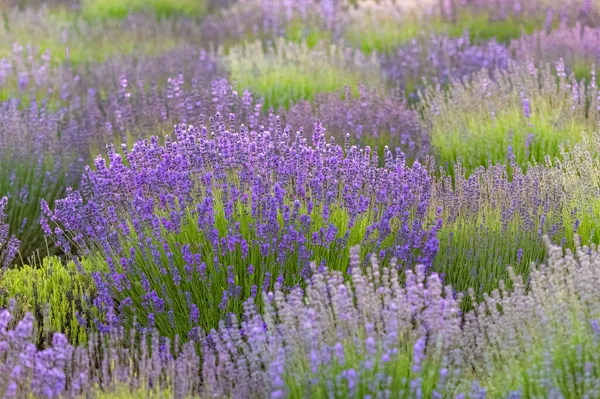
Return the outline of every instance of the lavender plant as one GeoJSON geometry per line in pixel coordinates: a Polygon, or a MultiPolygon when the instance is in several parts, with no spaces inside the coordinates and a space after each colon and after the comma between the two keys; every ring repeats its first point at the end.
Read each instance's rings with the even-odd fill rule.
{"type": "Polygon", "coordinates": [[[522,64],[512,63],[507,71],[497,71],[496,79],[491,80],[486,72],[481,73],[470,83],[455,82],[448,93],[438,87],[428,87],[424,94],[420,109],[431,132],[431,144],[441,165],[452,172],[452,163],[459,157],[468,174],[481,165],[504,163],[510,165],[513,160],[524,166],[532,160],[541,161],[546,155],[557,156],[559,144],[570,140],[576,142],[581,139],[581,132],[592,132],[598,124],[598,90],[595,77],[589,85],[576,81],[572,75],[567,77],[563,62],[556,64],[558,80],[548,64],[540,70],[530,63],[522,64]]]}
{"type": "Polygon", "coordinates": [[[399,47],[392,53],[383,58],[381,68],[386,78],[406,92],[412,101],[418,100],[417,92],[422,90],[433,81],[445,87],[453,81],[469,77],[486,69],[491,75],[496,70],[503,70],[507,68],[512,57],[508,48],[493,39],[481,44],[472,44],[467,31],[459,37],[455,38],[439,35],[433,35],[429,36],[421,35],[415,38],[411,42],[399,47]]]}
{"type": "MultiPolygon", "coordinates": [[[[334,136],[338,140],[348,140],[359,147],[369,146],[377,151],[380,162],[384,160],[388,151],[400,148],[407,158],[408,163],[417,159],[424,160],[429,152],[429,137],[421,122],[420,116],[409,107],[403,95],[383,94],[360,84],[356,97],[347,86],[343,95],[336,93],[322,93],[316,94],[312,102],[301,101],[290,106],[289,110],[280,109],[279,114],[285,125],[293,127],[307,125],[311,120],[319,119],[327,129],[327,133],[334,136]]],[[[265,125],[271,130],[272,123],[265,125]]]]}
{"type": "Polygon", "coordinates": [[[470,286],[479,298],[496,288],[499,280],[508,281],[508,265],[525,278],[529,277],[530,264],[543,262],[547,258],[546,245],[541,238],[545,235],[555,245],[575,249],[575,233],[585,245],[599,244],[598,219],[598,156],[600,149],[598,135],[585,136],[582,141],[570,147],[559,146],[560,155],[554,158],[546,157],[544,164],[530,164],[525,174],[519,165],[512,164],[513,175],[509,175],[507,166],[501,165],[477,168],[470,176],[459,162],[455,167],[455,176],[434,177],[431,207],[443,206],[443,225],[438,235],[440,242],[439,250],[434,263],[434,269],[459,291],[463,292],[470,286]]]}
{"type": "Polygon", "coordinates": [[[566,73],[573,73],[578,80],[585,79],[589,81],[592,77],[594,67],[600,60],[600,55],[598,51],[598,42],[600,35],[598,28],[583,26],[578,22],[575,26],[571,27],[564,24],[558,29],[548,32],[537,32],[531,35],[523,36],[511,43],[510,48],[515,54],[515,58],[522,60],[534,60],[554,64],[563,59],[566,73]]]}
{"type": "Polygon", "coordinates": [[[65,195],[66,186],[78,181],[83,170],[84,160],[82,149],[78,144],[79,126],[75,119],[64,120],[60,114],[47,112],[44,102],[39,109],[35,101],[26,109],[19,109],[19,101],[13,100],[0,104],[0,192],[9,199],[5,202],[7,215],[6,220],[10,233],[18,237],[21,243],[19,262],[33,256],[42,256],[52,251],[51,246],[45,243],[39,223],[41,211],[39,205],[41,198],[46,198],[49,203],[65,195]]]}
{"type": "Polygon", "coordinates": [[[0,198],[0,266],[5,269],[13,260],[17,254],[20,246],[20,241],[15,236],[10,234],[9,227],[6,220],[6,213],[5,208],[8,201],[7,197],[0,198]]]}
{"type": "Polygon", "coordinates": [[[236,130],[234,116],[230,115],[229,128],[219,114],[210,121],[210,130],[178,125],[175,130],[176,141],[167,140],[163,147],[155,139],[136,143],[132,150],[110,151],[108,160],[97,158],[94,169],[86,173],[81,191],[73,191],[51,211],[44,205],[47,220],[42,221],[45,232],[53,235],[56,245],[70,253],[73,244],[95,267],[94,279],[99,293],[96,308],[107,316],[112,309],[117,313],[101,323],[129,323],[135,314],[143,325],[155,326],[164,334],[187,336],[196,327],[215,326],[220,318],[231,312],[241,314],[243,299],[256,297],[277,283],[290,290],[309,275],[309,259],[336,269],[347,268],[349,246],[361,244],[364,258],[375,252],[384,263],[396,256],[400,270],[418,263],[430,265],[437,250],[436,232],[440,222],[424,223],[429,203],[431,179],[421,165],[406,166],[402,155],[395,158],[388,152],[384,167],[378,167],[377,156],[369,150],[326,142],[324,127],[316,122],[310,145],[299,131],[295,136],[278,125],[273,132],[263,131],[236,130]]]}
{"type": "Polygon", "coordinates": [[[240,88],[248,88],[254,93],[264,98],[265,108],[287,106],[298,100],[311,100],[316,93],[340,91],[345,85],[356,87],[360,82],[376,88],[380,83],[378,58],[366,56],[357,50],[322,45],[311,49],[305,44],[287,43],[280,39],[272,46],[268,46],[264,51],[261,42],[231,48],[226,59],[227,67],[231,77],[240,88]]]}
{"type": "Polygon", "coordinates": [[[211,43],[218,44],[228,48],[233,45],[257,40],[268,41],[284,37],[289,40],[300,42],[306,41],[311,45],[323,41],[327,42],[340,40],[340,29],[343,24],[335,23],[342,21],[342,12],[348,5],[347,1],[315,0],[281,1],[277,0],[238,0],[229,7],[206,17],[202,22],[201,27],[202,37],[211,43]]]}

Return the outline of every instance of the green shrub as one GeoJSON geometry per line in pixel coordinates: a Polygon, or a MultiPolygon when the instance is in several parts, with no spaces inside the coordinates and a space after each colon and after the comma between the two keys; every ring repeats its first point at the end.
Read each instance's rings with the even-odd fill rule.
{"type": "Polygon", "coordinates": [[[372,87],[380,85],[379,64],[377,58],[366,56],[359,51],[345,49],[334,46],[319,45],[311,49],[306,43],[299,44],[286,42],[281,38],[275,44],[264,49],[261,43],[257,42],[231,48],[225,62],[232,78],[240,89],[249,89],[257,95],[264,97],[264,106],[276,109],[281,106],[288,106],[299,99],[310,100],[316,93],[342,92],[345,85],[356,88],[360,82],[372,87]]]}
{"type": "Polygon", "coordinates": [[[120,19],[124,18],[131,12],[153,12],[158,17],[185,16],[194,17],[201,17],[207,10],[207,0],[83,0],[82,11],[83,16],[89,19],[100,19],[115,18],[120,19]]]}
{"type": "MultiPolygon", "coordinates": [[[[82,344],[87,342],[87,327],[79,324],[78,317],[88,320],[93,320],[90,304],[94,296],[95,291],[92,278],[86,273],[80,273],[73,262],[64,265],[58,257],[47,257],[38,265],[26,265],[4,271],[0,279],[0,308],[14,307],[14,314],[19,318],[27,312],[31,312],[35,316],[36,322],[38,345],[43,346],[52,342],[52,336],[54,332],[63,332],[73,344],[82,344]]],[[[86,268],[84,261],[81,267],[86,268]]]]}
{"type": "Polygon", "coordinates": [[[493,82],[485,71],[475,77],[472,83],[455,82],[450,88],[449,92],[431,87],[427,89],[419,106],[430,129],[431,143],[440,165],[451,170],[454,162],[458,157],[469,175],[476,167],[502,163],[510,166],[512,159],[525,168],[532,160],[542,161],[546,155],[553,157],[559,154],[559,144],[569,141],[577,142],[582,138],[582,132],[592,132],[600,121],[598,109],[598,89],[595,82],[591,85],[576,82],[572,76],[567,79],[562,65],[558,65],[558,79],[549,66],[541,71],[528,64],[512,64],[507,71],[497,71],[493,82]]]}

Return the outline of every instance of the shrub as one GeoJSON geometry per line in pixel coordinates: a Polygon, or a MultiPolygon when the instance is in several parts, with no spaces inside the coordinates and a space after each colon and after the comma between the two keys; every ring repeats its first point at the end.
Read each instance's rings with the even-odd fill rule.
{"type": "Polygon", "coordinates": [[[263,97],[265,108],[272,107],[276,109],[280,106],[288,107],[290,103],[300,100],[311,100],[316,93],[342,91],[344,86],[357,87],[360,82],[374,87],[379,85],[379,63],[377,58],[366,56],[357,50],[345,49],[334,46],[319,45],[311,49],[305,44],[287,43],[279,39],[274,46],[268,46],[264,51],[261,42],[231,48],[225,60],[231,77],[240,88],[248,88],[256,95],[263,97]]]}
{"type": "Polygon", "coordinates": [[[73,262],[63,265],[60,259],[55,257],[45,257],[41,264],[32,266],[27,265],[5,270],[0,280],[0,308],[10,308],[15,317],[22,318],[29,311],[35,318],[34,323],[36,334],[33,341],[37,346],[45,347],[51,344],[53,334],[57,332],[65,334],[70,342],[74,344],[87,344],[88,322],[94,321],[91,309],[95,291],[92,279],[84,273],[85,262],[79,264],[80,271],[73,262]]]}
{"type": "Polygon", "coordinates": [[[363,258],[372,253],[378,254],[384,263],[396,256],[400,270],[418,263],[430,265],[437,249],[435,234],[439,226],[437,221],[425,223],[430,193],[428,173],[417,163],[407,168],[401,155],[395,158],[388,152],[385,157],[385,166],[381,168],[369,148],[344,147],[326,142],[323,125],[315,123],[311,146],[302,135],[278,128],[274,132],[236,130],[232,114],[228,130],[222,117],[218,115],[210,121],[210,131],[178,125],[175,130],[176,140],[159,146],[156,139],[136,143],[132,150],[109,153],[109,159],[97,158],[94,169],[86,174],[81,191],[74,191],[57,203],[53,214],[46,208],[46,215],[60,226],[44,224],[46,234],[52,233],[57,245],[69,252],[72,244],[85,253],[97,272],[94,277],[102,301],[98,309],[106,314],[118,306],[113,319],[107,318],[105,322],[129,323],[135,313],[139,322],[155,326],[164,334],[186,336],[195,326],[212,327],[229,312],[241,314],[243,299],[256,297],[277,283],[289,290],[308,277],[310,259],[339,270],[347,267],[349,246],[362,244],[363,258]]]}
{"type": "Polygon", "coordinates": [[[557,64],[558,80],[548,65],[543,69],[537,69],[531,64],[512,64],[506,72],[497,71],[495,80],[490,79],[487,72],[483,72],[470,83],[455,82],[447,93],[439,88],[428,87],[425,93],[420,108],[431,131],[431,144],[441,165],[452,172],[452,163],[459,157],[468,174],[479,166],[502,163],[509,165],[513,160],[524,167],[532,160],[541,161],[546,155],[557,156],[559,145],[569,140],[576,142],[581,139],[581,132],[592,132],[598,124],[598,90],[595,80],[588,85],[566,76],[563,63],[557,64]]]}
{"type": "Polygon", "coordinates": [[[470,286],[479,299],[496,288],[500,280],[508,281],[508,267],[528,279],[531,265],[543,262],[547,257],[546,246],[541,237],[546,236],[552,243],[561,247],[575,249],[575,233],[585,245],[600,244],[600,231],[596,228],[599,215],[599,165],[600,141],[595,133],[591,138],[584,134],[582,142],[570,147],[560,146],[557,158],[546,157],[544,164],[530,164],[525,173],[516,163],[512,165],[513,175],[509,174],[507,166],[501,165],[477,168],[470,176],[459,162],[455,166],[456,176],[434,177],[433,191],[430,210],[441,206],[443,223],[438,235],[440,241],[438,253],[434,262],[434,269],[450,284],[460,292],[465,292],[470,286]]]}

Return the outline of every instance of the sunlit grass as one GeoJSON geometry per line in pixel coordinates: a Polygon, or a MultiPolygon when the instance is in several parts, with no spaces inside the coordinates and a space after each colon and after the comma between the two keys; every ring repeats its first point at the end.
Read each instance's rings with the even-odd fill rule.
{"type": "Polygon", "coordinates": [[[557,79],[550,67],[540,70],[524,65],[513,65],[508,72],[500,72],[496,81],[491,81],[485,72],[481,74],[472,82],[465,85],[457,81],[447,93],[429,87],[420,106],[431,128],[431,143],[440,165],[451,172],[454,161],[459,157],[468,174],[480,166],[485,166],[489,163],[510,165],[512,159],[524,168],[531,160],[541,162],[546,155],[554,156],[559,154],[559,145],[568,141],[575,142],[580,140],[583,132],[593,132],[597,126],[598,114],[596,107],[597,89],[590,86],[578,85],[576,90],[571,89],[568,78],[557,79]]]}

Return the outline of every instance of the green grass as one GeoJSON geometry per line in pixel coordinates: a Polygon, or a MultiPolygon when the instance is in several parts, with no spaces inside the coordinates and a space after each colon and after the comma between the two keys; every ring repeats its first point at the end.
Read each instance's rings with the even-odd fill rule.
{"type": "Polygon", "coordinates": [[[310,24],[306,24],[302,21],[298,19],[295,19],[286,26],[285,39],[291,42],[304,43],[310,48],[316,47],[319,43],[324,43],[328,44],[332,42],[332,33],[326,30],[324,30],[316,26],[311,26],[310,24]]]}
{"type": "Polygon", "coordinates": [[[152,16],[134,24],[116,19],[88,20],[81,13],[62,8],[37,10],[13,11],[6,15],[7,21],[0,29],[0,58],[7,58],[11,62],[13,43],[24,46],[31,45],[34,52],[40,55],[49,49],[51,56],[51,65],[55,67],[63,65],[68,60],[71,66],[102,62],[110,58],[131,54],[151,55],[160,53],[175,47],[181,43],[183,39],[169,21],[158,21],[152,16]]]}
{"type": "Polygon", "coordinates": [[[55,160],[48,157],[40,163],[31,159],[13,158],[7,155],[0,162],[0,191],[10,197],[6,208],[7,218],[11,233],[21,240],[20,254],[14,262],[18,263],[30,257],[40,258],[56,250],[44,240],[43,233],[39,224],[41,213],[40,202],[43,197],[50,205],[57,199],[61,198],[65,195],[67,183],[64,179],[68,161],[58,168],[53,168],[55,160]]]}
{"type": "MultiPolygon", "coordinates": [[[[534,15],[513,15],[506,18],[500,19],[496,17],[494,10],[475,12],[464,8],[458,10],[454,23],[447,23],[443,30],[453,37],[459,37],[468,29],[472,42],[481,42],[494,39],[502,43],[508,43],[512,40],[517,38],[523,33],[530,34],[543,28],[546,18],[546,13],[542,13],[534,15]]],[[[555,26],[558,20],[555,17],[555,26]]]]}

